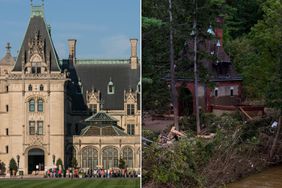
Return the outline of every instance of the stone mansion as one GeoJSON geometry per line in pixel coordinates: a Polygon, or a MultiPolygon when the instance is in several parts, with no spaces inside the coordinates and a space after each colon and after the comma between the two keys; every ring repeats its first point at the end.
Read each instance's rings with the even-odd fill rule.
{"type": "Polygon", "coordinates": [[[107,169],[117,167],[121,158],[125,161],[127,167],[140,171],[140,157],[141,153],[140,136],[141,129],[140,108],[140,66],[137,54],[137,39],[129,40],[131,47],[131,56],[126,59],[76,59],[76,39],[68,39],[69,53],[69,59],[59,59],[52,41],[50,26],[46,24],[43,5],[33,5],[27,30],[17,57],[13,57],[10,51],[10,43],[6,47],[6,54],[0,61],[0,159],[8,166],[11,158],[19,161],[19,168],[25,174],[32,173],[40,163],[40,171],[52,167],[58,159],[62,160],[65,167],[70,167],[74,157],[77,161],[79,167],[86,169],[103,168],[107,169]]]}

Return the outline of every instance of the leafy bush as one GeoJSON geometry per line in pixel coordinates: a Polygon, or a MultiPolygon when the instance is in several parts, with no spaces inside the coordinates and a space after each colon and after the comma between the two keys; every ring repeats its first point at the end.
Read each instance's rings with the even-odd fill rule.
{"type": "Polygon", "coordinates": [[[60,164],[63,170],[63,164],[61,159],[59,157],[56,162],[57,169],[58,167],[59,169],[60,164]]]}
{"type": "Polygon", "coordinates": [[[18,169],[17,163],[16,162],[14,158],[13,157],[10,161],[9,166],[10,173],[12,174],[13,171],[17,171],[18,169]]]}
{"type": "Polygon", "coordinates": [[[5,163],[0,161],[0,175],[4,175],[6,171],[6,167],[5,163]]]}
{"type": "Polygon", "coordinates": [[[172,145],[166,148],[161,147],[156,144],[152,144],[151,146],[144,149],[143,172],[144,177],[143,180],[146,181],[151,180],[158,185],[173,187],[173,186],[177,187],[182,185],[199,186],[201,185],[201,179],[197,173],[197,166],[195,160],[195,153],[193,150],[192,144],[186,139],[183,139],[178,142],[176,142],[172,145]]]}
{"type": "Polygon", "coordinates": [[[118,165],[120,169],[125,169],[126,165],[125,167],[125,161],[121,158],[120,157],[119,164],[120,165],[118,165]]]}
{"type": "Polygon", "coordinates": [[[142,136],[150,140],[155,141],[158,139],[158,134],[157,134],[152,131],[147,129],[143,129],[142,132],[142,136]]]}

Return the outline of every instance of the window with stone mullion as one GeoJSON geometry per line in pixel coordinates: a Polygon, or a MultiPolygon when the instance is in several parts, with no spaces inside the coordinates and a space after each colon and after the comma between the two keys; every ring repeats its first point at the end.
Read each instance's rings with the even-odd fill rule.
{"type": "Polygon", "coordinates": [[[127,104],[127,115],[134,115],[135,113],[135,111],[134,104],[127,104]]]}
{"type": "Polygon", "coordinates": [[[35,121],[30,121],[29,124],[29,135],[35,135],[35,121]]]}

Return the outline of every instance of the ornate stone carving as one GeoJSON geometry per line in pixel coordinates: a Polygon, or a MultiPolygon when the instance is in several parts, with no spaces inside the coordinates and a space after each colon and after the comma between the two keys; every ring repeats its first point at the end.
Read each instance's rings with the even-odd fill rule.
{"type": "Polygon", "coordinates": [[[31,146],[32,145],[43,146],[44,145],[43,136],[39,136],[35,135],[36,136],[29,136],[29,145],[31,146]]]}
{"type": "Polygon", "coordinates": [[[128,91],[124,91],[124,102],[126,103],[131,102],[136,103],[137,101],[137,93],[135,92],[131,89],[128,91]]]}
{"type": "Polygon", "coordinates": [[[100,103],[100,93],[99,89],[98,91],[96,91],[93,89],[90,91],[86,91],[86,94],[87,104],[96,104],[100,103]]]}

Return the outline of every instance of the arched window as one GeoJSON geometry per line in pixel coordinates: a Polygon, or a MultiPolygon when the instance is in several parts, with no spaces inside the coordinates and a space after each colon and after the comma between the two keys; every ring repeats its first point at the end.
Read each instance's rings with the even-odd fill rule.
{"type": "Polygon", "coordinates": [[[115,88],[113,82],[111,80],[111,78],[108,84],[107,93],[110,94],[114,94],[115,92],[115,88]]]}
{"type": "Polygon", "coordinates": [[[234,87],[230,87],[230,96],[233,96],[234,94],[234,87]]]}
{"type": "Polygon", "coordinates": [[[129,168],[133,168],[133,150],[129,147],[125,147],[123,150],[123,160],[124,160],[127,167],[129,168]]]}
{"type": "Polygon", "coordinates": [[[32,91],[32,86],[31,83],[28,87],[28,91],[32,91]]]}
{"type": "Polygon", "coordinates": [[[29,112],[34,112],[35,110],[35,100],[33,99],[32,98],[29,102],[29,112]]]}
{"type": "Polygon", "coordinates": [[[217,98],[218,94],[218,88],[215,88],[214,91],[214,96],[216,96],[217,98]]]}
{"type": "Polygon", "coordinates": [[[82,154],[82,168],[86,168],[93,169],[97,167],[98,163],[98,152],[95,148],[91,147],[85,147],[84,149],[83,147],[82,154]]]}
{"type": "Polygon", "coordinates": [[[38,112],[43,112],[43,100],[41,99],[39,99],[37,104],[37,108],[38,112]]]}
{"type": "Polygon", "coordinates": [[[102,161],[104,169],[109,169],[114,167],[118,167],[118,150],[112,147],[107,147],[109,148],[104,149],[102,155],[102,161]]]}
{"type": "Polygon", "coordinates": [[[41,83],[40,87],[40,91],[43,91],[44,89],[44,87],[41,83]]]}

